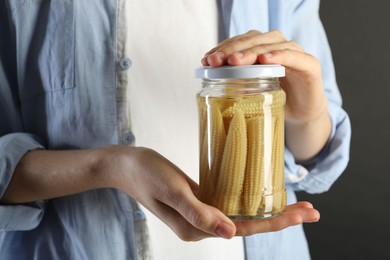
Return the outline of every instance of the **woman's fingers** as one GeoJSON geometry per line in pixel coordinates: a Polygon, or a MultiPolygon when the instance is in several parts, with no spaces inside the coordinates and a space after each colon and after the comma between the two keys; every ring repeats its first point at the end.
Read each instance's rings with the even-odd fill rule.
{"type": "Polygon", "coordinates": [[[257,45],[263,44],[267,44],[284,42],[287,40],[284,36],[280,31],[274,30],[265,33],[255,30],[251,30],[244,34],[238,35],[229,39],[223,41],[214,48],[205,54],[210,54],[215,52],[222,51],[228,55],[238,51],[250,48],[257,45]]]}
{"type": "Polygon", "coordinates": [[[271,44],[264,44],[255,46],[232,54],[227,57],[227,65],[249,65],[259,63],[263,63],[259,60],[259,56],[268,53],[273,52],[271,51],[291,50],[297,53],[304,55],[302,48],[299,45],[292,41],[288,41],[290,42],[286,42],[271,44]]]}
{"type": "MultiPolygon", "coordinates": [[[[136,153],[131,166],[135,173],[131,175],[125,174],[130,179],[119,182],[118,188],[127,192],[169,226],[182,240],[189,241],[195,241],[210,237],[220,237],[228,239],[236,235],[245,235],[279,230],[292,225],[296,225],[303,222],[314,221],[319,218],[318,212],[312,208],[311,204],[307,203],[298,203],[287,207],[281,216],[277,218],[257,221],[239,222],[235,223],[216,208],[203,203],[197,199],[195,194],[199,186],[195,183],[176,166],[159,154],[152,150],[143,148],[140,148],[131,150],[136,153]]],[[[124,163],[125,169],[128,169],[129,163],[124,163]]]]}
{"type": "Polygon", "coordinates": [[[166,202],[156,200],[153,209],[153,213],[166,223],[177,235],[180,238],[185,241],[197,241],[209,237],[220,237],[228,239],[234,236],[246,236],[260,233],[278,231],[298,224],[313,222],[317,222],[320,217],[319,212],[313,208],[311,204],[307,202],[299,202],[295,204],[287,206],[284,212],[279,217],[254,221],[233,222],[224,215],[217,209],[202,203],[193,196],[181,192],[174,196],[181,196],[175,200],[170,200],[166,202]],[[173,207],[167,205],[172,203],[173,207]]]}
{"type": "Polygon", "coordinates": [[[213,53],[217,52],[218,50],[222,50],[224,47],[229,46],[230,46],[236,42],[241,41],[240,39],[244,37],[245,38],[249,38],[256,35],[262,34],[262,33],[256,30],[251,30],[244,34],[238,35],[237,35],[233,37],[226,39],[221,42],[215,47],[208,51],[205,55],[206,56],[213,53]]]}
{"type": "Polygon", "coordinates": [[[259,233],[278,231],[292,226],[304,223],[317,222],[320,217],[319,213],[309,202],[300,202],[287,206],[284,212],[279,217],[254,221],[233,222],[225,216],[217,209],[202,203],[194,196],[184,193],[179,194],[180,198],[173,203],[171,199],[169,202],[159,202],[158,211],[157,215],[160,215],[160,218],[182,239],[186,241],[196,241],[208,237],[218,236],[228,239],[234,236],[246,236],[259,233]],[[173,207],[168,206],[168,204],[173,204],[173,207]]]}
{"type": "Polygon", "coordinates": [[[182,185],[177,185],[175,189],[171,189],[171,194],[167,196],[161,196],[158,200],[158,212],[155,214],[161,214],[161,218],[171,227],[180,238],[186,241],[195,241],[207,237],[217,236],[225,238],[232,238],[236,232],[235,224],[219,210],[203,203],[196,198],[191,188],[183,183],[182,185]]]}
{"type": "MultiPolygon", "coordinates": [[[[222,42],[219,45],[207,52],[202,60],[203,65],[219,66],[229,64],[229,57],[233,54],[252,49],[252,48],[261,46],[266,45],[270,45],[284,43],[288,43],[282,33],[276,30],[264,33],[254,30],[247,33],[233,37],[222,42]]],[[[272,46],[268,46],[267,49],[268,51],[273,50],[272,46]]],[[[252,58],[252,62],[253,61],[257,60],[252,58]]],[[[252,63],[244,63],[247,64],[254,64],[252,63]]],[[[231,65],[238,65],[236,64],[230,64],[231,65]]]]}
{"type": "Polygon", "coordinates": [[[237,235],[244,236],[252,235],[258,233],[270,232],[277,231],[284,229],[291,226],[298,225],[304,223],[310,223],[319,221],[320,216],[319,212],[308,202],[299,202],[294,204],[287,206],[284,212],[280,216],[273,218],[255,221],[249,221],[235,222],[237,230],[237,235]]]}
{"type": "Polygon", "coordinates": [[[319,61],[315,57],[311,55],[296,49],[288,48],[284,49],[276,49],[269,51],[271,52],[266,52],[259,54],[257,58],[257,62],[263,64],[280,64],[286,67],[288,70],[298,72],[304,72],[304,74],[308,76],[312,75],[316,79],[321,78],[321,67],[319,61]]]}
{"type": "Polygon", "coordinates": [[[285,50],[277,50],[259,55],[258,62],[262,64],[282,64],[286,69],[286,77],[281,79],[281,87],[285,90],[287,95],[286,110],[286,119],[290,122],[311,122],[317,119],[327,111],[327,99],[323,88],[321,67],[320,63],[316,58],[309,54],[293,50],[287,49],[285,50]]]}
{"type": "Polygon", "coordinates": [[[186,241],[196,241],[208,237],[218,236],[226,238],[232,238],[236,231],[234,223],[216,208],[207,205],[198,200],[195,195],[198,189],[198,185],[176,166],[164,157],[153,150],[140,148],[137,156],[135,169],[138,174],[132,177],[129,181],[134,191],[129,193],[155,215],[165,223],[182,239],[186,241]],[[135,182],[138,185],[134,186],[135,182]]]}

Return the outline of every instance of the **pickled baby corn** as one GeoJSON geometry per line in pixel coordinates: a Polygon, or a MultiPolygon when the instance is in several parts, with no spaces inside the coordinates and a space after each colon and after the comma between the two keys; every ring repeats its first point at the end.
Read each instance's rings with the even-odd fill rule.
{"type": "Polygon", "coordinates": [[[211,148],[212,157],[211,158],[211,167],[212,181],[210,184],[211,194],[215,193],[214,192],[215,186],[218,180],[218,175],[219,177],[222,158],[225,145],[226,137],[225,129],[223,120],[219,105],[216,105],[211,108],[211,148]]]}
{"type": "MultiPolygon", "coordinates": [[[[222,157],[225,144],[226,135],[223,120],[220,109],[219,105],[216,101],[210,108],[211,113],[209,117],[211,118],[210,125],[211,131],[210,129],[211,135],[205,135],[202,140],[201,149],[200,180],[200,198],[207,203],[214,204],[210,199],[213,198],[219,175],[222,157]],[[208,151],[208,137],[210,137],[211,151],[208,151]],[[211,156],[209,160],[208,156],[209,152],[211,156]]],[[[208,128],[204,126],[203,132],[206,133],[208,132],[208,128]]]]}
{"type": "Polygon", "coordinates": [[[258,211],[261,201],[262,197],[262,193],[264,188],[263,156],[264,150],[263,140],[264,136],[262,132],[264,122],[263,117],[258,116],[251,118],[247,119],[247,125],[248,147],[247,159],[246,163],[245,176],[243,188],[242,200],[243,204],[243,215],[253,216],[257,215],[258,211]]]}
{"type": "Polygon", "coordinates": [[[283,186],[284,163],[282,159],[284,158],[283,155],[282,145],[285,145],[281,141],[285,139],[283,137],[284,133],[283,128],[278,124],[284,124],[283,116],[279,115],[278,116],[275,121],[273,135],[272,161],[273,171],[273,179],[272,181],[274,198],[273,201],[273,211],[277,211],[281,209],[285,206],[285,192],[283,186]]]}
{"type": "Polygon", "coordinates": [[[245,175],[245,171],[247,148],[246,123],[243,111],[237,110],[231,121],[226,140],[226,142],[222,159],[220,172],[216,189],[216,193],[217,207],[227,215],[233,216],[239,214],[242,189],[245,175]]]}
{"type": "Polygon", "coordinates": [[[245,118],[246,117],[257,116],[261,114],[263,109],[262,106],[262,101],[264,100],[264,96],[257,96],[249,99],[247,98],[240,98],[242,99],[236,101],[233,105],[224,110],[222,114],[224,118],[232,118],[238,109],[239,110],[244,111],[245,118]]]}
{"type": "Polygon", "coordinates": [[[210,170],[208,162],[208,141],[207,143],[208,137],[207,128],[204,128],[202,132],[201,131],[202,134],[200,138],[200,153],[199,170],[200,174],[199,183],[199,192],[198,196],[200,200],[204,202],[209,204],[212,203],[208,200],[210,199],[208,188],[211,177],[210,174],[210,170]]]}
{"type": "Polygon", "coordinates": [[[283,178],[284,172],[284,158],[283,154],[284,140],[284,119],[283,108],[285,100],[285,92],[269,92],[259,95],[231,98],[219,97],[200,100],[201,125],[200,144],[200,186],[199,197],[202,201],[218,208],[227,215],[234,218],[264,216],[280,212],[285,207],[286,201],[283,178]]]}

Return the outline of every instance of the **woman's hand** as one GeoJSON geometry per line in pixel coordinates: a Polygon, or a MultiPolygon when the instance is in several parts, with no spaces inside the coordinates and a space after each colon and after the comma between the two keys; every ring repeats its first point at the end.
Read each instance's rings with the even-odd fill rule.
{"type": "Polygon", "coordinates": [[[326,143],[330,135],[331,129],[331,122],[328,113],[328,101],[324,91],[321,72],[321,65],[317,59],[303,50],[296,42],[287,40],[281,32],[277,31],[272,31],[265,33],[253,30],[245,34],[236,36],[220,43],[219,45],[207,52],[201,62],[204,66],[240,65],[263,64],[280,64],[286,67],[286,77],[281,79],[281,86],[286,91],[287,98],[285,114],[286,118],[286,143],[293,153],[297,161],[305,161],[309,160],[319,153],[326,143]]]}
{"type": "Polygon", "coordinates": [[[319,213],[308,203],[298,203],[287,207],[283,214],[279,217],[267,220],[248,222],[233,222],[217,209],[201,202],[197,198],[198,185],[188,177],[177,167],[165,158],[153,150],[145,148],[114,145],[97,149],[86,150],[58,151],[34,150],[23,156],[5,193],[1,199],[0,203],[24,203],[39,200],[45,200],[78,193],[92,189],[105,188],[116,188],[126,193],[134,198],[164,222],[182,239],[186,241],[194,241],[209,237],[217,237],[230,238],[236,235],[246,235],[263,232],[275,231],[306,222],[311,222],[319,220],[319,213]]]}
{"type": "Polygon", "coordinates": [[[216,237],[231,238],[236,235],[242,236],[258,233],[275,231],[306,222],[314,222],[319,220],[319,212],[314,209],[310,203],[301,202],[288,206],[284,212],[278,217],[264,220],[239,222],[233,222],[216,208],[205,204],[198,200],[196,196],[199,186],[187,176],[177,167],[155,151],[145,148],[133,148],[129,151],[127,147],[114,146],[109,148],[109,156],[105,168],[121,174],[112,185],[129,194],[169,226],[183,241],[195,241],[210,237],[216,237]]]}

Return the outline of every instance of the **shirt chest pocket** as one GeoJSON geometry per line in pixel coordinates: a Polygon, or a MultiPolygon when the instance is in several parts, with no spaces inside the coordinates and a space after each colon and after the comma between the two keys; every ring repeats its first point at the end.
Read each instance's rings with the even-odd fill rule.
{"type": "Polygon", "coordinates": [[[74,9],[74,4],[73,0],[25,0],[15,1],[11,0],[9,4],[15,26],[15,32],[17,59],[18,79],[21,99],[28,99],[44,93],[55,91],[65,91],[75,87],[75,45],[74,32],[75,28],[74,9]]]}

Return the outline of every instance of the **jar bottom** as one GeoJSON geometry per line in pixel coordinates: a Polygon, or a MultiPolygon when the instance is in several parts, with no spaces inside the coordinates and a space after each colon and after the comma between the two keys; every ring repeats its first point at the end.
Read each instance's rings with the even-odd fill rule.
{"type": "Polygon", "coordinates": [[[284,189],[280,191],[273,190],[275,191],[271,194],[267,195],[263,195],[262,200],[262,204],[259,208],[256,214],[249,214],[244,210],[240,212],[240,213],[236,215],[228,214],[227,216],[231,219],[235,221],[249,221],[265,219],[273,218],[279,216],[284,210],[286,206],[286,193],[284,189]]]}
{"type": "Polygon", "coordinates": [[[234,221],[253,221],[267,219],[273,218],[277,217],[281,215],[281,212],[277,213],[268,213],[260,215],[252,216],[240,216],[242,215],[235,216],[229,216],[227,217],[234,221]]]}

